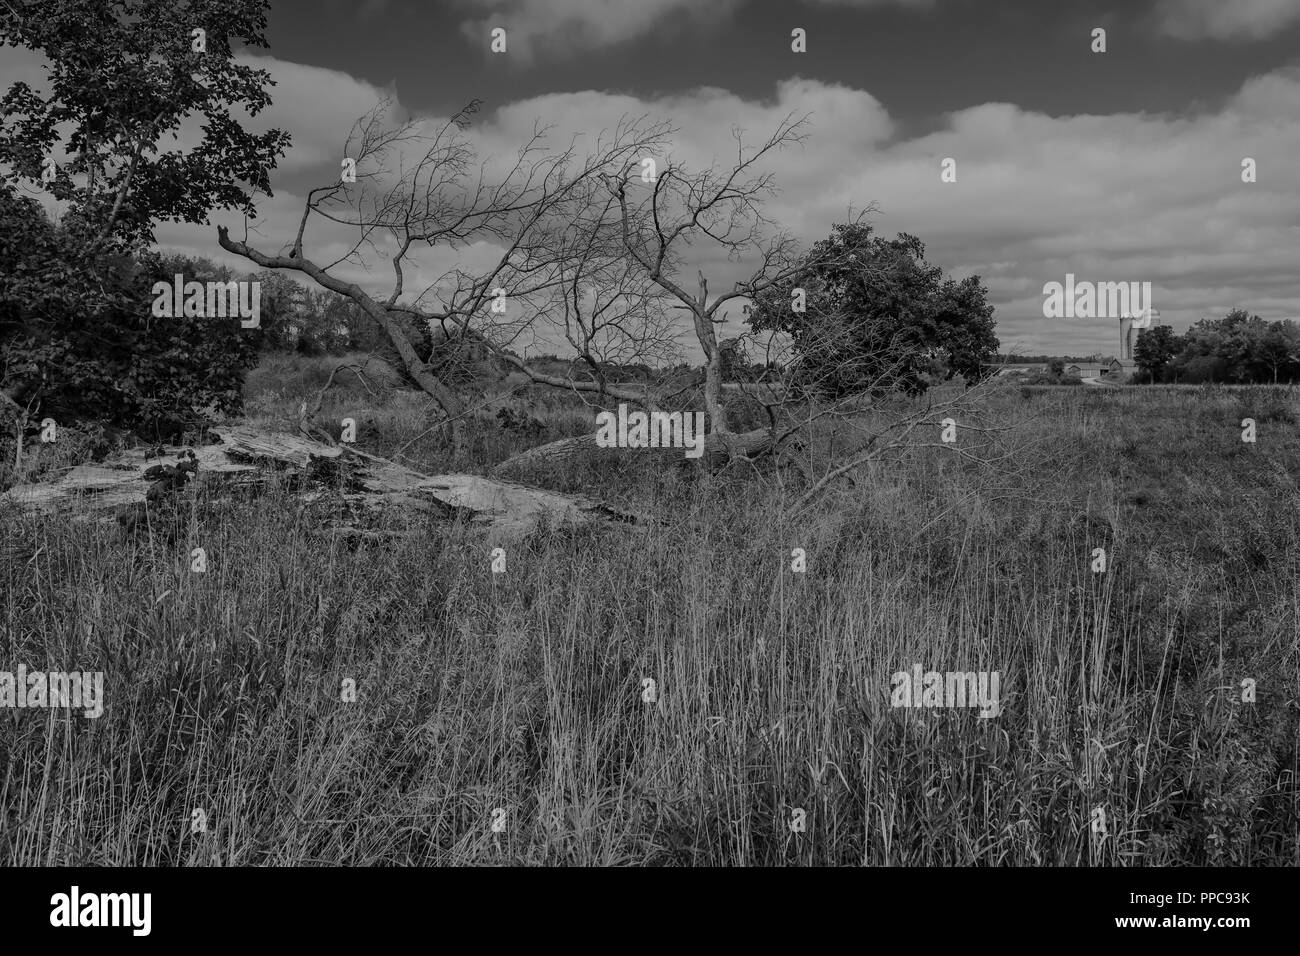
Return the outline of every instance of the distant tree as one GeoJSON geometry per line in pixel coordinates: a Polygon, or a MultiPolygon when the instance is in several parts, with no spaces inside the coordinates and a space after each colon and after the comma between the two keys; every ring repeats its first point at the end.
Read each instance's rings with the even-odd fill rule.
{"type": "Polygon", "coordinates": [[[1230,380],[1230,367],[1225,359],[1217,355],[1180,356],[1174,367],[1177,381],[1189,384],[1206,384],[1223,383],[1230,380]]]}
{"type": "Polygon", "coordinates": [[[741,337],[722,340],[718,345],[721,356],[721,373],[724,382],[750,383],[762,380],[767,373],[766,365],[752,363],[746,354],[745,343],[741,337]]]}
{"type": "Polygon", "coordinates": [[[1048,371],[1053,376],[1059,378],[1064,376],[1066,364],[1064,359],[1058,358],[1053,358],[1048,363],[1048,371]]]}
{"type": "Polygon", "coordinates": [[[1140,330],[1134,348],[1134,359],[1139,368],[1153,383],[1166,381],[1170,363],[1183,347],[1183,342],[1170,326],[1155,326],[1157,327],[1140,330]]]}
{"type": "Polygon", "coordinates": [[[1271,373],[1272,383],[1277,384],[1282,376],[1289,382],[1294,382],[1300,372],[1300,327],[1294,322],[1283,320],[1270,323],[1260,343],[1259,350],[1260,363],[1271,373]]]}
{"type": "Polygon", "coordinates": [[[1242,309],[1234,309],[1220,319],[1202,319],[1191,327],[1181,341],[1181,348],[1168,364],[1168,375],[1176,381],[1260,383],[1278,381],[1285,376],[1288,380],[1300,374],[1300,331],[1292,321],[1270,323],[1242,309]]]}
{"type": "Polygon", "coordinates": [[[276,351],[297,352],[304,337],[304,330],[308,319],[304,308],[306,291],[303,286],[289,278],[286,274],[269,270],[262,270],[254,276],[260,285],[261,305],[261,326],[265,348],[276,351]]]}
{"type": "Polygon", "coordinates": [[[1222,320],[1223,347],[1220,353],[1228,362],[1230,367],[1230,377],[1238,383],[1267,381],[1267,372],[1262,353],[1264,339],[1267,333],[1267,323],[1257,315],[1252,316],[1244,309],[1235,309],[1222,320]]]}
{"type": "Polygon", "coordinates": [[[960,281],[944,278],[940,268],[927,263],[922,241],[905,233],[890,241],[873,235],[870,224],[856,222],[836,225],[831,236],[813,245],[800,272],[757,296],[749,317],[753,330],[782,332],[790,335],[800,363],[800,378],[816,380],[818,390],[831,396],[869,389],[877,391],[895,388],[910,392],[925,391],[930,371],[937,365],[943,379],[959,375],[974,381],[997,349],[991,306],[986,301],[987,292],[977,275],[960,281]],[[797,288],[803,290],[806,312],[792,307],[797,288]]]}

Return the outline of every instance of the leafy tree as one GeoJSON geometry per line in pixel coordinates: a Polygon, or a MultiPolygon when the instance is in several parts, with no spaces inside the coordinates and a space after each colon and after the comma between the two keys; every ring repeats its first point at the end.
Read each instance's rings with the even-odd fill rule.
{"type": "Polygon", "coordinates": [[[1134,348],[1134,360],[1143,373],[1153,382],[1166,382],[1170,364],[1181,349],[1183,343],[1170,326],[1157,326],[1140,330],[1134,348]]]}
{"type": "Polygon", "coordinates": [[[105,419],[132,425],[157,424],[164,405],[169,415],[238,405],[238,387],[255,335],[237,336],[238,320],[152,319],[149,287],[176,264],[145,253],[157,221],[206,222],[210,208],[236,208],[254,216],[253,193],[269,193],[269,174],[289,137],[278,129],[255,135],[244,130],[232,111],[255,115],[268,103],[269,74],[234,61],[234,44],[264,46],[267,0],[6,0],[0,42],[42,52],[50,65],[44,90],[16,82],[0,100],[0,166],[9,171],[0,196],[3,272],[0,295],[0,402],[12,414],[36,413],[105,419]],[[64,211],[57,225],[48,221],[40,205],[16,192],[19,185],[45,191],[64,211]],[[203,121],[197,144],[180,137],[183,122],[203,121]]]}
{"type": "Polygon", "coordinates": [[[926,262],[923,242],[905,233],[890,241],[873,235],[871,226],[859,222],[836,225],[830,237],[816,244],[805,258],[802,272],[757,297],[749,317],[754,331],[777,331],[790,335],[799,360],[795,380],[830,395],[897,388],[910,392],[924,391],[934,370],[945,380],[959,374],[969,381],[977,378],[998,347],[987,291],[976,275],[959,282],[944,278],[941,269],[926,262]],[[806,311],[798,312],[792,306],[795,289],[804,290],[806,311]]]}
{"type": "Polygon", "coordinates": [[[1183,353],[1177,360],[1173,368],[1176,381],[1188,384],[1205,384],[1222,383],[1230,380],[1230,367],[1227,361],[1221,356],[1213,354],[1191,354],[1183,353]]]}
{"type": "Polygon", "coordinates": [[[1277,384],[1283,375],[1288,382],[1293,382],[1300,372],[1300,327],[1290,321],[1276,321],[1269,324],[1259,347],[1259,358],[1261,363],[1271,374],[1272,383],[1277,384]]]}
{"type": "Polygon", "coordinates": [[[272,270],[262,270],[254,276],[260,284],[261,304],[261,324],[266,348],[277,351],[298,351],[307,319],[304,313],[305,289],[286,275],[272,270]]]}
{"type": "Polygon", "coordinates": [[[51,160],[55,165],[49,193],[73,207],[101,239],[115,234],[150,241],[154,222],[162,220],[206,223],[211,208],[237,208],[255,214],[250,188],[270,195],[269,172],[289,142],[288,135],[278,129],[252,135],[230,113],[233,106],[254,117],[271,101],[265,87],[273,84],[267,71],[236,63],[232,43],[264,47],[267,0],[66,0],[6,0],[9,15],[0,26],[0,45],[20,45],[43,53],[50,62],[47,92],[38,93],[22,81],[14,84],[0,101],[0,161],[11,166],[16,175],[38,183],[51,160]],[[189,116],[202,118],[202,136],[193,148],[162,149],[159,142],[168,134],[180,134],[182,122],[189,116]]]}
{"type": "Polygon", "coordinates": [[[1284,374],[1290,379],[1300,373],[1300,329],[1290,320],[1270,323],[1242,309],[1234,309],[1221,319],[1203,319],[1193,325],[1182,339],[1182,348],[1169,364],[1169,374],[1174,380],[1192,383],[1214,382],[1266,383],[1278,381],[1284,374]]]}
{"type": "Polygon", "coordinates": [[[240,407],[242,375],[256,360],[259,333],[241,329],[238,318],[157,318],[152,315],[153,284],[182,273],[199,281],[230,279],[230,273],[204,262],[147,253],[138,257],[102,252],[89,264],[76,260],[85,247],[76,235],[53,225],[32,198],[15,196],[6,184],[0,192],[0,290],[0,371],[10,403],[60,422],[94,420],[128,424],[155,438],[173,437],[188,424],[213,413],[233,412],[240,407]]]}
{"type": "Polygon", "coordinates": [[[1244,309],[1234,309],[1222,320],[1221,331],[1224,342],[1219,354],[1227,360],[1231,370],[1230,377],[1237,382],[1255,382],[1265,380],[1265,369],[1262,357],[1262,346],[1268,323],[1258,316],[1252,316],[1244,309]]]}

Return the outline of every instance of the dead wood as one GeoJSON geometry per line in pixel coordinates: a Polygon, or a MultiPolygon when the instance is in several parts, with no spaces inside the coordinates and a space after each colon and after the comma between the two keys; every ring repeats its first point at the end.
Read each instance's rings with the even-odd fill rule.
{"type": "MultiPolygon", "coordinates": [[[[0,496],[0,501],[31,513],[49,514],[70,511],[102,517],[144,506],[160,475],[175,476],[190,460],[197,463],[193,479],[204,485],[262,484],[276,474],[324,485],[330,477],[343,484],[349,510],[359,512],[393,508],[452,517],[461,516],[505,534],[526,533],[547,516],[556,523],[642,525],[647,519],[582,496],[565,494],[514,482],[466,474],[427,475],[344,444],[332,446],[298,435],[268,432],[244,425],[211,429],[219,443],[159,456],[156,449],[136,448],[101,463],[76,466],[56,480],[18,486],[0,496]]],[[[321,500],[323,493],[306,488],[299,493],[306,500],[321,500]]]]}

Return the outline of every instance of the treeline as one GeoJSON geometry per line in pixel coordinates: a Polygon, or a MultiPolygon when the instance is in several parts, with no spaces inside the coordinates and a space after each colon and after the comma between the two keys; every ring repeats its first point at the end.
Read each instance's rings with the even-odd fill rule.
{"type": "Polygon", "coordinates": [[[1000,353],[993,356],[988,364],[995,365],[1004,364],[1017,365],[1040,364],[1046,365],[1054,361],[1060,361],[1065,364],[1094,363],[1105,359],[1100,355],[1080,356],[1028,355],[1004,354],[1000,353]]]}
{"type": "Polygon", "coordinates": [[[1236,383],[1251,384],[1300,382],[1300,325],[1290,320],[1267,321],[1242,309],[1235,309],[1220,319],[1202,319],[1181,335],[1166,326],[1142,330],[1135,345],[1134,358],[1140,370],[1133,381],[1141,383],[1236,383]]]}
{"type": "MultiPolygon", "coordinates": [[[[342,354],[352,351],[372,351],[381,345],[382,336],[372,320],[352,300],[331,291],[295,282],[284,273],[266,270],[244,277],[260,282],[261,304],[261,328],[260,347],[262,351],[295,352],[308,355],[342,354]]],[[[418,343],[422,335],[413,333],[411,338],[418,343]]],[[[205,260],[198,260],[202,264],[212,268],[205,260]]]]}
{"type": "Polygon", "coordinates": [[[376,349],[380,332],[354,303],[329,291],[308,289],[279,273],[241,274],[202,258],[170,254],[97,236],[91,224],[73,212],[54,223],[32,197],[19,194],[9,181],[0,182],[0,432],[27,432],[46,416],[61,424],[73,421],[107,421],[159,440],[171,438],[214,413],[233,414],[242,410],[242,380],[262,351],[283,350],[317,353],[376,349]],[[155,316],[155,282],[171,283],[178,273],[185,282],[259,281],[260,311],[257,328],[242,328],[239,317],[155,316]]]}

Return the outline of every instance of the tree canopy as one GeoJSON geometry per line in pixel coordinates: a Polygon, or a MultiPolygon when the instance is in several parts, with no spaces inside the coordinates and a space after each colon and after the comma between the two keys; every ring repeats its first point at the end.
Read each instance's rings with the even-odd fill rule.
{"type": "Polygon", "coordinates": [[[290,141],[280,129],[250,134],[232,115],[232,107],[254,117],[271,101],[267,90],[274,82],[267,71],[235,62],[235,44],[264,48],[267,0],[69,0],[56,4],[35,0],[8,0],[9,15],[0,24],[0,45],[19,45],[44,54],[50,64],[46,88],[39,92],[17,81],[0,100],[0,160],[18,176],[45,187],[54,198],[69,205],[102,239],[112,235],[150,242],[157,221],[207,222],[210,209],[235,208],[254,215],[253,192],[270,194],[269,173],[290,141]],[[183,124],[189,116],[202,119],[198,143],[185,143],[183,124]],[[169,133],[176,147],[163,149],[162,141],[169,133]]]}
{"type": "Polygon", "coordinates": [[[232,411],[239,406],[243,373],[255,357],[259,334],[239,327],[238,318],[151,316],[151,285],[183,272],[187,281],[230,276],[201,274],[203,265],[149,253],[157,221],[206,222],[211,209],[234,208],[253,216],[255,193],[270,194],[269,174],[290,140],[283,131],[246,132],[233,112],[255,115],[269,102],[267,72],[236,62],[235,45],[264,46],[267,0],[69,0],[56,4],[34,0],[6,0],[0,45],[22,46],[44,54],[49,70],[41,91],[18,81],[0,99],[0,227],[0,406],[20,423],[36,414],[168,430],[204,409],[232,411]]]}
{"type": "Polygon", "coordinates": [[[904,233],[891,240],[876,236],[868,223],[856,222],[836,225],[831,236],[813,245],[799,274],[756,297],[749,318],[754,332],[773,331],[790,335],[798,360],[797,379],[830,395],[899,388],[912,393],[924,391],[933,377],[976,379],[999,345],[994,333],[993,308],[986,302],[987,290],[977,275],[960,281],[944,277],[942,269],[927,262],[922,241],[904,233]]]}
{"type": "Polygon", "coordinates": [[[1135,359],[1146,381],[1160,383],[1292,383],[1300,379],[1300,325],[1290,320],[1267,321],[1242,309],[1234,309],[1222,318],[1200,320],[1181,336],[1167,326],[1141,330],[1135,346],[1135,359]]]}

